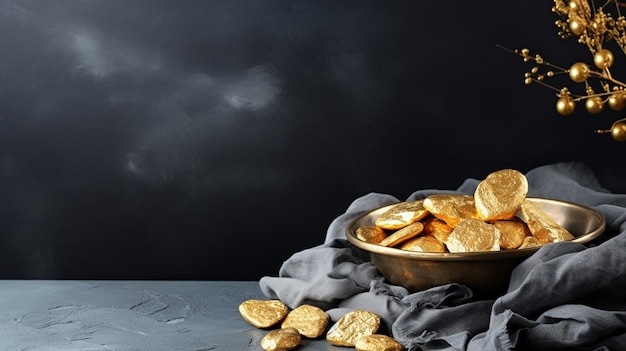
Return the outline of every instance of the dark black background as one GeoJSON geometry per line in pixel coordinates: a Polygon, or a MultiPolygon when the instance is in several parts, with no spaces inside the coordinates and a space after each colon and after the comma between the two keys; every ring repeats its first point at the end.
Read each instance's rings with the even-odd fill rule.
{"type": "MultiPolygon", "coordinates": [[[[4,0],[0,2],[0,278],[109,279],[253,279],[277,274],[281,263],[296,251],[322,244],[328,225],[355,199],[371,192],[389,193],[403,200],[416,189],[455,189],[467,178],[482,178],[492,171],[507,167],[526,171],[545,164],[563,161],[583,161],[595,171],[603,186],[614,192],[626,192],[623,144],[592,131],[607,128],[622,115],[612,112],[589,116],[580,105],[574,115],[565,117],[555,113],[555,91],[522,82],[529,67],[520,58],[497,47],[527,48],[562,66],[591,59],[588,51],[574,40],[559,39],[550,1],[411,1],[217,0],[207,1],[131,0],[4,0]]],[[[619,50],[615,49],[617,66],[626,64],[619,50]]]]}

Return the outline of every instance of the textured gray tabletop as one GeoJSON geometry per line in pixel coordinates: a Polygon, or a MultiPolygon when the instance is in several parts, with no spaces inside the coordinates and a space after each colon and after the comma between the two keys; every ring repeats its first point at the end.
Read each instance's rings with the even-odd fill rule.
{"type": "MultiPolygon", "coordinates": [[[[0,280],[0,350],[8,351],[21,350],[78,350],[85,351],[136,350],[167,351],[246,350],[262,350],[259,343],[267,331],[255,328],[242,319],[238,311],[238,306],[242,301],[252,298],[265,299],[258,286],[258,282],[208,281],[55,281],[33,280],[0,280]]],[[[298,350],[346,350],[331,346],[325,339],[313,340],[303,340],[298,350]]]]}

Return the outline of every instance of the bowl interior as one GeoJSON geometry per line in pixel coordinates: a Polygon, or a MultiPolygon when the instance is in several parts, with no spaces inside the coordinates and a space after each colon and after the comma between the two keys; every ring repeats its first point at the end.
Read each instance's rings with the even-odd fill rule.
{"type": "MultiPolygon", "coordinates": [[[[357,228],[366,225],[374,225],[375,218],[397,204],[390,204],[373,210],[354,219],[346,229],[346,237],[354,245],[366,251],[370,252],[413,259],[442,260],[471,260],[478,259],[487,260],[529,256],[540,248],[532,248],[482,252],[460,253],[438,253],[416,252],[381,246],[365,242],[358,239],[355,233],[357,228]]],[[[586,243],[594,239],[603,233],[605,229],[605,220],[602,214],[591,208],[574,203],[551,199],[532,197],[527,198],[536,203],[554,218],[556,222],[572,233],[575,238],[573,242],[586,243]]]]}
{"type": "MultiPolygon", "coordinates": [[[[391,204],[371,211],[354,219],[346,229],[346,237],[352,244],[368,253],[374,265],[391,283],[402,286],[413,292],[449,283],[458,283],[468,285],[477,296],[491,297],[496,296],[506,291],[512,271],[518,264],[538,250],[539,248],[516,249],[484,252],[458,253],[439,253],[417,252],[382,246],[361,241],[355,234],[356,229],[365,225],[373,225],[376,217],[396,204],[391,204]]],[[[601,235],[605,229],[605,219],[600,213],[591,208],[576,204],[557,200],[529,197],[528,199],[536,203],[546,211],[561,225],[573,234],[575,242],[586,243],[601,235]]]]}

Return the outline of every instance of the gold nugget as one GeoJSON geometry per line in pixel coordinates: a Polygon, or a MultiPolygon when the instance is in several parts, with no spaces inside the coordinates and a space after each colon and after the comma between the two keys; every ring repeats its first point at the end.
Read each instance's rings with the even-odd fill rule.
{"type": "Polygon", "coordinates": [[[375,225],[387,230],[396,230],[404,227],[414,222],[419,221],[428,215],[428,211],[423,206],[423,200],[402,202],[392,207],[388,210],[382,213],[375,221],[375,225]]]}
{"type": "Polygon", "coordinates": [[[517,212],[528,191],[528,182],[526,177],[520,172],[513,169],[504,169],[490,173],[484,180],[479,183],[475,191],[474,196],[475,204],[478,216],[485,221],[490,221],[511,219],[517,212]]]}
{"type": "Polygon", "coordinates": [[[499,242],[501,234],[496,227],[480,219],[470,218],[461,221],[454,229],[448,238],[447,247],[450,252],[468,252],[497,251],[500,249],[499,242]]]}
{"type": "Polygon", "coordinates": [[[364,226],[360,227],[355,230],[355,235],[361,240],[368,243],[377,244],[387,237],[387,233],[380,227],[373,225],[368,226],[364,226]]]}
{"type": "Polygon", "coordinates": [[[556,222],[552,217],[536,204],[531,201],[526,199],[522,203],[520,207],[520,212],[524,220],[527,224],[533,236],[539,240],[543,244],[554,242],[566,241],[574,239],[573,235],[563,227],[556,222]]]}
{"type": "Polygon", "coordinates": [[[421,236],[411,239],[404,243],[400,245],[400,249],[409,251],[422,252],[431,252],[440,253],[447,252],[446,246],[440,241],[432,235],[421,235],[421,236]]]}
{"type": "Polygon", "coordinates": [[[241,315],[247,322],[258,328],[268,328],[280,322],[287,316],[289,309],[284,303],[279,300],[264,300],[250,299],[252,300],[247,300],[241,303],[238,308],[241,315]]]}
{"type": "Polygon", "coordinates": [[[533,248],[542,246],[543,244],[533,236],[531,235],[532,236],[527,236],[522,243],[517,249],[533,248]]]}
{"type": "Polygon", "coordinates": [[[357,341],[364,336],[374,334],[377,332],[381,324],[381,318],[376,314],[366,310],[358,309],[347,313],[340,318],[329,330],[326,335],[326,339],[331,345],[338,346],[343,346],[354,347],[357,341]]]}
{"type": "Polygon", "coordinates": [[[373,334],[364,336],[357,341],[354,348],[358,351],[402,351],[404,347],[400,343],[391,337],[383,334],[373,334]]]}
{"type": "Polygon", "coordinates": [[[264,350],[269,351],[286,351],[291,350],[295,348],[300,345],[301,340],[301,336],[297,329],[289,327],[289,328],[274,329],[268,332],[261,341],[261,346],[264,350]]]}
{"type": "Polygon", "coordinates": [[[431,195],[424,199],[423,206],[427,210],[434,216],[442,220],[452,227],[456,226],[462,219],[471,218],[477,218],[477,215],[475,203],[473,195],[438,194],[436,195],[431,195]]]}
{"type": "Polygon", "coordinates": [[[444,222],[444,221],[434,217],[430,217],[422,221],[424,227],[421,235],[431,235],[440,241],[444,243],[447,241],[448,237],[454,228],[444,222]]]}
{"type": "Polygon", "coordinates": [[[301,335],[310,338],[316,338],[322,335],[326,330],[329,320],[329,315],[324,311],[318,307],[305,304],[296,308],[290,312],[283,321],[281,327],[284,328],[292,327],[298,330],[301,335]]]}
{"type": "Polygon", "coordinates": [[[503,249],[515,249],[521,246],[524,240],[528,236],[533,236],[526,224],[520,220],[514,220],[518,217],[514,217],[514,219],[508,220],[499,220],[492,223],[499,230],[501,234],[500,241],[500,247],[503,249]]]}
{"type": "Polygon", "coordinates": [[[420,222],[414,222],[398,230],[391,234],[378,243],[382,246],[392,247],[396,246],[408,240],[417,236],[422,232],[423,228],[423,224],[420,222]]]}

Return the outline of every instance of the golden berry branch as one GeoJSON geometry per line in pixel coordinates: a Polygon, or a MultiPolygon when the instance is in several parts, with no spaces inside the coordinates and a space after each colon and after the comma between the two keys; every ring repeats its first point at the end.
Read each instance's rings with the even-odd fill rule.
{"type": "MultiPolygon", "coordinates": [[[[559,29],[558,34],[561,39],[577,38],[578,42],[586,46],[593,58],[593,66],[580,61],[574,63],[567,69],[546,62],[540,54],[531,55],[529,49],[511,50],[498,45],[501,48],[521,56],[525,62],[533,62],[537,65],[532,67],[530,71],[525,73],[524,82],[528,85],[534,83],[541,85],[557,92],[556,110],[560,114],[565,116],[573,113],[577,103],[584,102],[585,109],[592,114],[602,113],[606,105],[617,112],[626,108],[626,83],[613,77],[610,70],[615,60],[613,52],[605,47],[606,43],[613,42],[626,56],[626,18],[621,13],[620,9],[626,7],[626,3],[615,0],[607,0],[603,5],[593,9],[586,0],[571,0],[567,2],[560,0],[554,0],[554,5],[551,10],[560,17],[554,22],[559,29]],[[545,81],[567,74],[573,83],[584,84],[584,92],[580,94],[574,94],[567,86],[560,88],[545,81]],[[599,85],[597,93],[591,82],[599,85]],[[613,9],[616,13],[615,17],[609,10],[613,9]]],[[[626,117],[615,122],[609,130],[595,130],[601,134],[610,133],[615,141],[626,141],[626,117]]]]}

